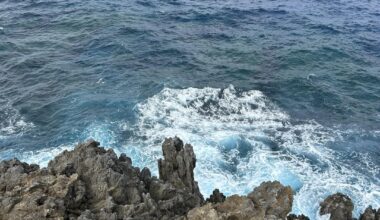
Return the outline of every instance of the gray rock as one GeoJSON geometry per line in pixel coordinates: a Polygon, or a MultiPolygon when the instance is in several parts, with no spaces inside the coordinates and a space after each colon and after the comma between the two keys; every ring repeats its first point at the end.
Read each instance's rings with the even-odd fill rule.
{"type": "Polygon", "coordinates": [[[289,186],[285,187],[277,181],[272,182],[266,182],[262,183],[259,187],[255,188],[253,192],[247,195],[254,203],[256,205],[265,210],[265,216],[274,216],[281,219],[286,219],[287,214],[291,211],[293,199],[293,191],[289,186]]]}
{"type": "Polygon", "coordinates": [[[158,202],[162,212],[169,216],[168,210],[177,215],[184,215],[189,211],[189,207],[193,208],[202,205],[204,201],[203,197],[199,190],[197,182],[194,179],[194,169],[196,165],[196,158],[192,146],[188,144],[184,146],[182,141],[176,137],[174,138],[166,138],[162,146],[162,149],[164,158],[158,160],[159,176],[159,180],[153,180],[150,184],[150,192],[153,198],[158,202]],[[161,184],[163,182],[166,184],[161,184]]]}
{"type": "Polygon", "coordinates": [[[159,174],[159,178],[165,182],[171,183],[174,187],[178,189],[182,189],[186,188],[195,196],[197,200],[197,204],[200,205],[203,201],[203,197],[200,192],[196,181],[194,181],[194,171],[196,164],[196,158],[192,146],[188,144],[184,146],[182,141],[178,137],[173,138],[169,138],[164,141],[162,148],[164,159],[158,159],[159,174]]]}
{"type": "Polygon", "coordinates": [[[287,220],[308,220],[310,219],[306,216],[302,214],[300,215],[291,214],[287,216],[287,220]]]}
{"type": "Polygon", "coordinates": [[[225,201],[226,197],[224,194],[219,191],[219,189],[214,189],[213,193],[210,196],[206,201],[206,202],[215,203],[213,204],[217,203],[221,203],[225,201]]]}
{"type": "Polygon", "coordinates": [[[36,165],[30,165],[21,162],[16,159],[0,162],[0,219],[46,219],[50,218],[63,219],[170,219],[183,217],[189,210],[203,203],[203,198],[199,191],[198,184],[194,180],[194,171],[196,160],[191,144],[183,146],[182,140],[176,138],[165,139],[163,146],[164,157],[159,163],[160,180],[151,176],[149,169],[145,168],[140,172],[139,168],[133,167],[131,159],[124,154],[119,157],[112,151],[100,147],[98,142],[91,140],[84,144],[80,144],[72,151],[64,151],[53,160],[49,162],[47,169],[41,169],[36,165]]]}
{"type": "MultiPolygon", "coordinates": [[[[113,150],[107,150],[100,147],[98,142],[91,140],[86,143],[80,144],[71,151],[64,151],[49,163],[47,168],[40,169],[37,165],[24,163],[14,159],[0,162],[0,219],[31,220],[39,219],[98,220],[145,220],[156,219],[169,220],[226,219],[249,220],[308,220],[306,216],[287,215],[291,210],[293,198],[293,193],[290,187],[284,187],[278,182],[264,182],[247,196],[232,195],[226,198],[220,191],[216,189],[205,204],[197,183],[194,179],[194,170],[196,166],[196,158],[191,145],[183,143],[178,137],[166,139],[162,146],[163,158],[158,161],[159,178],[152,176],[148,168],[141,169],[132,166],[132,160],[124,154],[117,156],[113,150]]],[[[349,198],[341,194],[336,194],[327,198],[321,205],[321,214],[331,214],[331,219],[337,220],[350,219],[353,205],[349,198]]],[[[361,215],[360,220],[380,220],[380,210],[375,210],[370,207],[361,215]]]]}
{"type": "MultiPolygon", "coordinates": [[[[291,209],[293,199],[291,187],[284,187],[278,181],[274,182],[265,182],[255,189],[247,196],[241,196],[235,195],[225,198],[225,202],[209,203],[201,207],[195,208],[188,212],[187,217],[190,220],[206,219],[219,220],[225,219],[248,220],[280,220],[286,219],[286,215],[291,211],[291,209]]],[[[215,197],[219,197],[220,193],[214,191],[215,197]]]]}
{"type": "Polygon", "coordinates": [[[376,209],[373,209],[372,206],[370,206],[366,208],[363,214],[361,214],[359,220],[380,220],[380,207],[376,212],[376,209]]]}
{"type": "Polygon", "coordinates": [[[320,215],[330,214],[330,220],[351,220],[352,218],[352,212],[354,208],[354,206],[350,198],[347,196],[341,193],[337,193],[327,197],[320,205],[320,215]]]}

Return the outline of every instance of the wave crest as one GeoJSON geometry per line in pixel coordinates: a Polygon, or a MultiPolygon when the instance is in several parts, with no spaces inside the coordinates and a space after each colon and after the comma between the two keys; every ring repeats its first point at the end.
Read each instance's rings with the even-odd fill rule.
{"type": "MultiPolygon", "coordinates": [[[[313,220],[318,218],[318,205],[321,200],[328,195],[339,191],[348,194],[355,202],[355,213],[364,210],[366,205],[371,204],[377,207],[380,203],[380,190],[378,186],[379,180],[375,177],[371,179],[354,167],[341,161],[342,154],[328,147],[333,143],[342,140],[344,132],[336,129],[327,128],[314,121],[298,121],[293,119],[265,96],[262,92],[256,90],[244,91],[238,91],[232,85],[225,89],[213,88],[199,88],[176,89],[166,88],[157,94],[136,106],[138,118],[137,126],[134,133],[143,141],[139,147],[143,148],[138,156],[142,153],[147,157],[156,158],[159,153],[159,145],[165,137],[177,135],[186,142],[193,144],[197,159],[196,178],[204,195],[209,195],[215,187],[228,194],[249,192],[263,181],[272,180],[278,180],[284,184],[289,185],[296,191],[293,212],[298,213],[307,213],[313,220]],[[147,148],[143,146],[156,146],[147,148]]],[[[154,169],[155,164],[149,164],[149,160],[140,160],[144,164],[154,169]]],[[[380,168],[373,164],[365,169],[376,171],[380,168]]],[[[131,152],[134,148],[128,147],[131,152]]]]}

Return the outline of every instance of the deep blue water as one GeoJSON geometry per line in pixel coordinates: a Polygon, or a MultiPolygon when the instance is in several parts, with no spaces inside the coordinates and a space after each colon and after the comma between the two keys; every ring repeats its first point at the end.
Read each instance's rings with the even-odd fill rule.
{"type": "Polygon", "coordinates": [[[16,157],[46,166],[47,161],[64,149],[71,149],[75,143],[91,138],[97,139],[102,145],[130,155],[137,166],[147,166],[157,173],[156,160],[160,155],[160,145],[164,137],[177,135],[194,146],[198,158],[196,176],[202,192],[207,195],[216,187],[229,194],[247,192],[264,180],[278,180],[296,190],[293,212],[306,214],[317,220],[318,203],[327,195],[339,191],[350,195],[354,200],[356,217],[367,205],[380,206],[380,2],[376,0],[364,1],[344,0],[214,1],[166,0],[94,1],[64,0],[38,1],[0,0],[0,159],[16,157]]]}

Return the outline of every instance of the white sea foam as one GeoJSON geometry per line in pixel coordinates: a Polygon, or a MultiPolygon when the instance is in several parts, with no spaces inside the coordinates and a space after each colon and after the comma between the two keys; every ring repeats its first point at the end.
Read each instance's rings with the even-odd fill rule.
{"type": "MultiPolygon", "coordinates": [[[[32,151],[20,151],[16,149],[10,149],[2,151],[0,155],[0,159],[8,159],[11,157],[15,157],[22,161],[29,163],[33,163],[38,164],[42,167],[46,167],[49,161],[53,159],[57,155],[65,150],[71,150],[79,143],[77,142],[64,144],[56,147],[50,147],[32,151]]],[[[93,139],[99,141],[102,145],[102,146],[107,148],[115,146],[116,141],[114,132],[109,128],[109,124],[107,123],[94,122],[94,123],[84,129],[82,133],[79,138],[81,142],[82,141],[93,139]]],[[[116,148],[114,150],[118,155],[121,152],[116,148]]]]}
{"type": "Polygon", "coordinates": [[[73,143],[71,144],[65,145],[61,145],[57,147],[45,148],[39,150],[31,151],[20,151],[17,149],[9,149],[1,152],[0,157],[1,160],[5,159],[16,158],[27,163],[32,164],[32,163],[40,165],[42,167],[46,167],[49,161],[59,154],[65,150],[72,150],[76,144],[77,143],[73,143]]]}
{"type": "MultiPolygon", "coordinates": [[[[372,175],[372,179],[350,165],[342,162],[340,153],[328,148],[328,143],[341,140],[344,132],[334,129],[326,128],[314,121],[295,121],[259,91],[238,92],[231,86],[225,89],[210,88],[166,89],[136,106],[138,120],[136,124],[120,123],[118,129],[134,134],[122,148],[116,148],[115,122],[96,122],[85,129],[78,139],[83,140],[92,138],[100,142],[103,147],[114,147],[117,154],[124,152],[131,156],[134,164],[141,167],[148,166],[157,175],[157,160],[161,155],[160,145],[165,137],[177,135],[185,141],[193,145],[197,156],[196,178],[204,195],[209,195],[215,187],[228,194],[246,194],[263,181],[278,180],[284,184],[289,185],[296,191],[293,207],[293,213],[305,213],[313,219],[323,220],[326,216],[318,216],[318,205],[327,195],[337,192],[347,193],[354,201],[356,217],[367,205],[380,206],[380,191],[378,175],[380,169],[366,153],[355,153],[355,158],[363,162],[359,164],[372,175]]],[[[25,161],[46,166],[47,162],[62,151],[72,149],[76,142],[53,148],[48,148],[32,152],[2,152],[2,154],[15,155],[25,161]]]]}
{"type": "MultiPolygon", "coordinates": [[[[155,160],[160,154],[160,144],[163,138],[176,135],[180,137],[186,142],[193,144],[197,157],[196,178],[204,195],[209,195],[214,188],[219,188],[223,192],[230,194],[236,193],[245,194],[263,181],[270,180],[278,180],[286,185],[290,185],[296,192],[293,208],[293,213],[303,213],[308,215],[313,219],[321,218],[317,215],[319,202],[329,194],[340,192],[348,194],[355,201],[355,211],[356,215],[368,205],[380,206],[380,191],[378,179],[370,179],[359,171],[347,164],[339,161],[341,155],[327,147],[328,143],[341,140],[342,131],[326,128],[314,121],[295,121],[266,97],[262,92],[254,90],[243,92],[237,92],[232,85],[225,89],[210,88],[164,89],[159,93],[136,106],[138,117],[137,127],[133,128],[135,133],[139,137],[132,143],[128,143],[125,149],[137,165],[150,167],[157,173],[155,160]]],[[[379,172],[379,167],[375,164],[370,164],[364,168],[374,172],[379,172]]]]}
{"type": "Polygon", "coordinates": [[[115,146],[116,142],[115,137],[116,136],[114,132],[110,127],[111,123],[101,122],[94,122],[86,128],[85,128],[80,137],[80,140],[84,140],[93,139],[101,143],[103,145],[101,146],[110,147],[115,146]]]}
{"type": "Polygon", "coordinates": [[[29,129],[34,127],[34,124],[31,122],[26,122],[25,118],[14,108],[11,106],[9,102],[2,106],[2,114],[0,118],[0,139],[5,138],[8,136],[13,135],[21,135],[21,134],[29,129]]]}

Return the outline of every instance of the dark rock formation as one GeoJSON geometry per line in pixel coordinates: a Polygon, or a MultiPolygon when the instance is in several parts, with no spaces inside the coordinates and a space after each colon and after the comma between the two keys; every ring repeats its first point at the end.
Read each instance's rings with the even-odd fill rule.
{"type": "Polygon", "coordinates": [[[297,216],[298,215],[292,214],[291,214],[287,216],[287,220],[308,220],[310,219],[306,216],[302,214],[297,216]]]}
{"type": "Polygon", "coordinates": [[[193,207],[201,205],[204,201],[203,197],[199,190],[198,185],[196,181],[194,181],[194,175],[193,171],[196,165],[196,158],[192,146],[187,143],[184,147],[182,140],[176,137],[174,138],[169,138],[165,140],[162,146],[163,153],[164,159],[159,159],[158,162],[159,173],[159,177],[163,182],[171,184],[177,191],[177,193],[182,193],[184,198],[176,198],[184,201],[193,207]]]}
{"type": "Polygon", "coordinates": [[[320,205],[321,206],[320,211],[320,215],[330,214],[330,219],[333,220],[351,220],[352,218],[352,212],[354,208],[354,206],[350,198],[347,196],[341,193],[337,193],[327,197],[320,205]]]}
{"type": "Polygon", "coordinates": [[[220,203],[225,201],[226,197],[224,194],[219,191],[219,189],[215,189],[208,199],[206,199],[206,202],[215,203],[213,204],[217,203],[220,203]]]}
{"type": "MultiPolygon", "coordinates": [[[[125,220],[155,219],[200,220],[204,219],[215,220],[307,220],[306,215],[287,215],[291,210],[293,199],[293,193],[290,187],[285,187],[278,182],[264,182],[246,196],[233,195],[226,198],[217,188],[205,203],[194,177],[194,169],[196,165],[196,159],[191,145],[185,144],[178,138],[170,138],[165,140],[162,146],[163,158],[158,161],[159,173],[159,178],[152,176],[148,168],[141,169],[132,166],[132,160],[124,154],[117,156],[112,149],[108,150],[100,147],[98,142],[92,141],[79,145],[72,151],[64,151],[53,160],[49,162],[48,167],[40,169],[38,165],[22,163],[16,159],[0,162],[0,220],[6,220],[66,219],[71,220],[125,220]]],[[[353,207],[351,200],[347,196],[338,193],[327,198],[321,205],[321,214],[331,214],[331,219],[336,220],[351,219],[353,207]]],[[[360,220],[380,220],[380,210],[375,210],[370,207],[361,215],[360,220]]]]}
{"type": "Polygon", "coordinates": [[[187,144],[184,149],[182,142],[177,138],[165,139],[163,146],[164,159],[159,161],[160,179],[151,176],[149,169],[145,168],[141,171],[132,165],[131,159],[123,154],[119,157],[111,150],[98,147],[99,142],[91,141],[79,145],[72,151],[64,151],[48,164],[47,168],[41,169],[36,165],[28,165],[17,160],[3,161],[0,165],[0,219],[46,219],[51,218],[66,219],[174,219],[185,215],[187,211],[203,203],[203,198],[194,179],[193,172],[196,162],[192,147],[187,144]]]}
{"type": "Polygon", "coordinates": [[[380,207],[376,212],[376,209],[372,209],[372,207],[370,206],[363,212],[365,213],[361,214],[359,220],[380,220],[380,207]]]}

